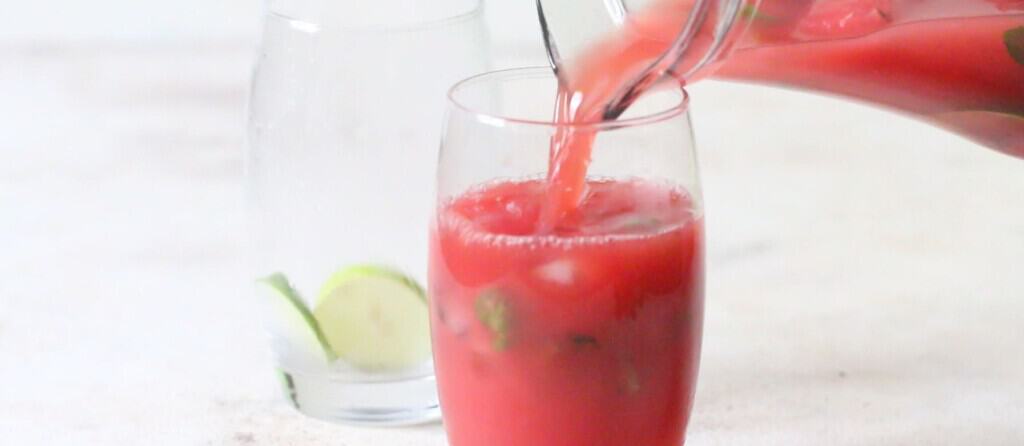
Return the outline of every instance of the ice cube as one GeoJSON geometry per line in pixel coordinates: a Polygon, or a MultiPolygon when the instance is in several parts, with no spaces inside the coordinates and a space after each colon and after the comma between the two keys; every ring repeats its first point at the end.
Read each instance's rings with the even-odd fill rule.
{"type": "Polygon", "coordinates": [[[545,264],[537,268],[537,272],[540,277],[551,282],[562,285],[569,285],[573,283],[575,272],[574,261],[567,259],[560,259],[545,264]]]}

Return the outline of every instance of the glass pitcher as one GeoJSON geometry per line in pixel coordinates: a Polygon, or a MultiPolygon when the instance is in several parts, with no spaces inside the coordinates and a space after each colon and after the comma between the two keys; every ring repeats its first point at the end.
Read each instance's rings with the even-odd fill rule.
{"type": "Polygon", "coordinates": [[[668,75],[691,83],[706,76],[819,91],[880,105],[911,114],[1010,155],[1024,158],[1024,0],[612,0],[585,2],[566,0],[537,0],[541,21],[551,60],[565,88],[578,96],[575,101],[575,120],[613,119],[638,95],[668,75]]]}
{"type": "Polygon", "coordinates": [[[430,350],[427,298],[421,285],[425,283],[428,220],[433,210],[433,177],[447,88],[457,80],[487,69],[487,39],[479,0],[270,0],[264,22],[263,35],[251,88],[246,175],[252,234],[252,274],[258,291],[253,301],[263,307],[278,372],[287,400],[305,414],[333,421],[367,424],[408,424],[438,417],[438,408],[430,350]]]}

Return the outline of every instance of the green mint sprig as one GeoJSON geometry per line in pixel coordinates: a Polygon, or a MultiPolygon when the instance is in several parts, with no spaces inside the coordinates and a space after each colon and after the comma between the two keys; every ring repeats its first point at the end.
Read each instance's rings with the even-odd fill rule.
{"type": "Polygon", "coordinates": [[[477,317],[481,324],[491,332],[493,348],[497,351],[502,351],[509,347],[512,321],[511,312],[508,300],[499,290],[489,289],[480,294],[477,298],[474,305],[477,317]]]}
{"type": "Polygon", "coordinates": [[[1024,65],[1024,26],[1008,29],[1003,35],[1003,41],[1011,57],[1019,64],[1024,65]]]}

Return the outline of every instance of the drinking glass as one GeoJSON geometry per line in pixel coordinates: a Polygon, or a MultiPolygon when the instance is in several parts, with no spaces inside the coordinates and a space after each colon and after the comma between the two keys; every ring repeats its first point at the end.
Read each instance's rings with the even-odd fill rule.
{"type": "Polygon", "coordinates": [[[487,68],[486,34],[479,0],[374,0],[271,0],[264,22],[263,36],[251,89],[247,161],[247,190],[252,226],[252,269],[277,367],[287,400],[305,414],[333,421],[367,424],[406,424],[436,418],[439,414],[431,361],[426,297],[420,284],[425,282],[427,235],[425,231],[432,209],[436,148],[446,91],[453,82],[487,68]]]}
{"type": "Polygon", "coordinates": [[[619,120],[590,124],[556,124],[552,118],[558,83],[548,67],[491,72],[461,82],[450,90],[437,177],[436,215],[431,224],[429,277],[430,315],[434,362],[448,438],[451,446],[555,445],[559,444],[677,446],[683,442],[697,379],[703,319],[703,220],[700,184],[685,91],[679,88],[657,90],[638,100],[619,120]],[[552,225],[544,223],[549,147],[560,129],[594,138],[584,194],[570,219],[552,225]]]}

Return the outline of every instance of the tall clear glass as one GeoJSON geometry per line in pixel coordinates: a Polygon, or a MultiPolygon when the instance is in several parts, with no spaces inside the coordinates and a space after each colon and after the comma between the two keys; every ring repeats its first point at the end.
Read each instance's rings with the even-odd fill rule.
{"type": "Polygon", "coordinates": [[[253,236],[252,269],[258,293],[255,301],[265,307],[267,325],[279,375],[288,401],[305,414],[339,422],[370,424],[406,424],[437,418],[439,414],[431,361],[426,297],[424,291],[428,223],[433,195],[432,182],[446,90],[457,80],[487,68],[486,35],[479,0],[377,0],[373,1],[271,0],[267,13],[251,91],[247,177],[253,236]]]}
{"type": "Polygon", "coordinates": [[[451,89],[439,165],[436,218],[432,221],[429,274],[430,308],[434,359],[448,439],[452,446],[504,445],[675,446],[682,444],[694,394],[702,337],[704,260],[702,198],[685,90],[659,90],[643,97],[618,121],[589,124],[554,124],[553,112],[558,84],[549,68],[500,71],[467,79],[451,89]],[[572,218],[553,226],[543,222],[551,141],[567,125],[575,132],[595,135],[584,193],[572,218]]]}

